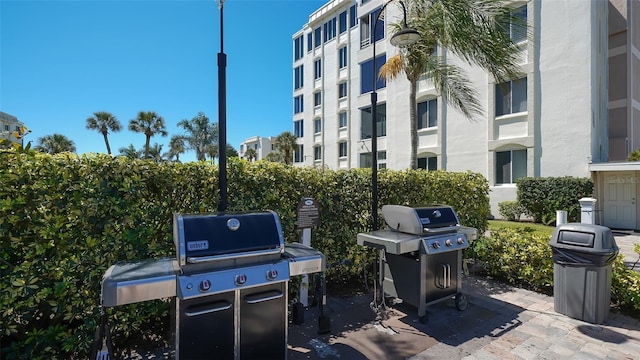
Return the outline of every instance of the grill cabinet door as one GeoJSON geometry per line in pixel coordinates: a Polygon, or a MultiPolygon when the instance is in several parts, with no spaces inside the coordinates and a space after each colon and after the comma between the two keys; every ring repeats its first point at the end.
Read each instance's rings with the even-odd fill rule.
{"type": "Polygon", "coordinates": [[[178,326],[177,337],[178,355],[180,360],[225,359],[234,359],[234,341],[235,337],[234,316],[234,307],[235,291],[192,299],[182,300],[178,299],[178,326]]]}
{"type": "Polygon", "coordinates": [[[285,359],[287,343],[286,334],[287,315],[286,310],[287,289],[286,282],[284,282],[248,289],[240,290],[240,359],[285,359]]]}

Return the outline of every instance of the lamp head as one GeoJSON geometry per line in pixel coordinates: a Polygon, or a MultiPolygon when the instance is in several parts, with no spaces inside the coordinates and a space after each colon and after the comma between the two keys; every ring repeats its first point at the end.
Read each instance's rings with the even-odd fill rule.
{"type": "Polygon", "coordinates": [[[405,25],[402,29],[397,32],[391,37],[390,42],[393,46],[400,47],[408,46],[414,44],[420,39],[420,35],[418,31],[414,29],[409,28],[405,25]]]}

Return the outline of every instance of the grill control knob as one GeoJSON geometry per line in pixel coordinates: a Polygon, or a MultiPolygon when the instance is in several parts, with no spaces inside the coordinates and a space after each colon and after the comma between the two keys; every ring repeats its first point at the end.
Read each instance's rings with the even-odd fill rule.
{"type": "Polygon", "coordinates": [[[462,237],[458,237],[457,242],[457,243],[461,245],[464,244],[464,238],[462,237]]]}
{"type": "Polygon", "coordinates": [[[433,242],[432,244],[432,248],[437,249],[441,248],[440,247],[440,243],[438,242],[433,242]]]}
{"type": "Polygon", "coordinates": [[[451,247],[453,245],[453,241],[451,239],[447,239],[445,242],[445,244],[447,247],[451,247]]]}
{"type": "Polygon", "coordinates": [[[235,281],[234,281],[236,286],[239,286],[245,284],[247,279],[246,275],[242,274],[240,274],[235,276],[235,281]]]}
{"type": "Polygon", "coordinates": [[[210,281],[205,279],[200,282],[199,287],[200,292],[205,292],[209,291],[211,287],[211,283],[210,281]]]}
{"type": "Polygon", "coordinates": [[[277,270],[273,269],[266,272],[268,273],[266,275],[267,279],[272,281],[273,280],[277,279],[278,275],[278,274],[277,270]]]}

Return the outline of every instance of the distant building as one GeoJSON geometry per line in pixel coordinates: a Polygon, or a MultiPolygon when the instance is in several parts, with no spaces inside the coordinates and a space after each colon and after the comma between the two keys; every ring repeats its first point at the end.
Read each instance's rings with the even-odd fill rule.
{"type": "Polygon", "coordinates": [[[239,157],[243,159],[247,159],[246,153],[248,149],[252,149],[255,151],[256,155],[255,161],[265,159],[269,154],[275,150],[273,143],[275,141],[275,137],[267,137],[253,136],[255,137],[248,138],[241,144],[238,153],[239,157]]]}
{"type": "MultiPolygon", "coordinates": [[[[521,49],[519,64],[523,77],[499,84],[483,70],[465,65],[452,54],[440,48],[437,54],[462,67],[476,88],[485,113],[470,120],[449,106],[427,79],[420,80],[416,88],[418,123],[418,167],[428,170],[471,171],[483,174],[489,182],[491,214],[499,218],[498,203],[516,199],[516,180],[522,177],[549,177],[564,176],[591,177],[594,181],[598,222],[611,227],[640,229],[640,180],[640,162],[626,162],[627,155],[640,146],[640,0],[583,1],[567,0],[512,1],[513,11],[527,21],[532,33],[531,37],[514,30],[511,35],[521,49]]],[[[331,0],[310,15],[306,24],[292,36],[293,104],[293,130],[298,139],[298,148],[294,155],[294,166],[326,166],[332,169],[371,168],[371,93],[374,85],[378,90],[377,102],[378,168],[405,169],[410,166],[409,85],[404,75],[386,83],[373,80],[372,45],[376,41],[376,68],[399,51],[389,43],[391,27],[402,16],[399,7],[390,4],[373,33],[375,16],[386,0],[331,0]]]]}
{"type": "Polygon", "coordinates": [[[12,142],[21,144],[22,146],[23,141],[22,139],[18,139],[14,136],[14,132],[19,130],[24,124],[18,120],[18,118],[14,116],[0,111],[0,138],[8,140],[12,142]]]}

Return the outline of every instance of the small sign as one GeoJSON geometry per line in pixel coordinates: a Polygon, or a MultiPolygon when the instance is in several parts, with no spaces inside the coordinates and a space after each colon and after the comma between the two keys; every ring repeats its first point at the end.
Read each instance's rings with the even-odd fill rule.
{"type": "Polygon", "coordinates": [[[310,198],[302,198],[298,205],[297,210],[297,223],[296,221],[297,228],[302,228],[300,229],[315,227],[319,226],[320,222],[319,209],[314,199],[310,198]]]}
{"type": "Polygon", "coordinates": [[[209,249],[209,242],[206,240],[202,240],[200,241],[193,241],[187,242],[187,250],[190,251],[206,250],[209,249]]]}

